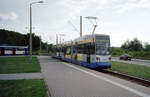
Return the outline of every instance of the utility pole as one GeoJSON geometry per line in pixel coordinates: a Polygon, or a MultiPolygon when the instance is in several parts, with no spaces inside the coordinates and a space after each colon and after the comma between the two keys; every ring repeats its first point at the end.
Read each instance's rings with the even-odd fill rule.
{"type": "Polygon", "coordinates": [[[41,35],[40,37],[40,56],[41,54],[41,35]]]}
{"type": "Polygon", "coordinates": [[[82,16],[80,16],[80,37],[82,37],[82,16]]]}
{"type": "Polygon", "coordinates": [[[32,4],[30,4],[30,40],[29,38],[30,42],[30,60],[32,60],[32,4]]]}
{"type": "Polygon", "coordinates": [[[47,44],[47,54],[48,52],[48,42],[47,44]]]}

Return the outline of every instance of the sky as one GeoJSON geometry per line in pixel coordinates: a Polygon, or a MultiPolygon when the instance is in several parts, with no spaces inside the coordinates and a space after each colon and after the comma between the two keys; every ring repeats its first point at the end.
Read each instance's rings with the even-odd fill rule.
{"type": "MultiPolygon", "coordinates": [[[[131,40],[136,37],[137,38],[143,43],[147,42],[150,43],[150,0],[44,0],[44,3],[40,4],[34,4],[32,7],[32,17],[33,33],[39,36],[41,36],[43,41],[46,42],[51,43],[55,43],[56,38],[56,34],[62,34],[66,35],[64,37],[63,35],[64,41],[73,40],[78,37],[79,37],[80,21],[80,16],[84,17],[83,18],[82,20],[83,24],[83,35],[92,34],[93,26],[91,22],[95,23],[94,20],[89,20],[85,17],[89,16],[93,16],[98,18],[97,21],[97,25],[98,25],[95,32],[97,34],[105,34],[110,35],[111,42],[111,46],[115,46],[119,47],[120,46],[127,40],[131,40]]],[[[38,1],[39,0],[0,0],[0,29],[6,29],[19,32],[25,34],[29,32],[29,19],[30,21],[29,14],[29,7],[30,3],[38,1]]]]}

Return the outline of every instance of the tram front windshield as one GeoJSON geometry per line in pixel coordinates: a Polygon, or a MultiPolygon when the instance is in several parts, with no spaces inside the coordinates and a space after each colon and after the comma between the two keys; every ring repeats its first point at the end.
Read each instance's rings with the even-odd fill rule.
{"type": "Polygon", "coordinates": [[[101,37],[96,37],[96,54],[99,55],[109,55],[110,49],[110,43],[109,36],[105,36],[101,37]]]}

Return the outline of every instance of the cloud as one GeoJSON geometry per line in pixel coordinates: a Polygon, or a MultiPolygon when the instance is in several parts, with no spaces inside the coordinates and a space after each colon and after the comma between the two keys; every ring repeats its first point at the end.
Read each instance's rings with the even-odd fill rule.
{"type": "Polygon", "coordinates": [[[4,14],[0,13],[0,21],[5,20],[9,20],[13,21],[17,19],[18,17],[18,16],[15,12],[11,12],[8,14],[4,14]]]}
{"type": "Polygon", "coordinates": [[[67,9],[65,10],[71,11],[73,12],[69,15],[72,16],[78,15],[80,14],[91,6],[93,6],[93,11],[108,10],[106,9],[111,10],[116,13],[118,13],[126,12],[126,11],[138,8],[150,8],[150,0],[61,0],[60,4],[64,6],[67,9]]]}
{"type": "Polygon", "coordinates": [[[135,9],[140,8],[150,8],[150,0],[130,0],[130,2],[128,1],[127,3],[119,5],[118,7],[118,11],[117,9],[116,13],[122,13],[126,11],[135,9]],[[131,1],[132,1],[132,2],[131,3],[131,1]]]}

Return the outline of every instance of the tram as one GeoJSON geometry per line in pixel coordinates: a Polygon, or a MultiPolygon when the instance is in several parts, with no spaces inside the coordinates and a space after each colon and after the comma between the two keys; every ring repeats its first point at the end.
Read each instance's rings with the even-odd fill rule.
{"type": "Polygon", "coordinates": [[[29,51],[28,46],[7,46],[1,45],[0,48],[0,56],[8,56],[21,55],[28,55],[29,53],[29,51]]]}
{"type": "Polygon", "coordinates": [[[109,35],[97,34],[93,34],[95,35],[86,35],[78,38],[73,41],[69,41],[62,44],[58,44],[53,46],[52,51],[53,49],[52,57],[54,57],[64,61],[70,62],[81,65],[85,67],[94,68],[101,68],[106,69],[111,67],[111,61],[110,63],[111,58],[110,51],[110,39],[109,35]]]}

